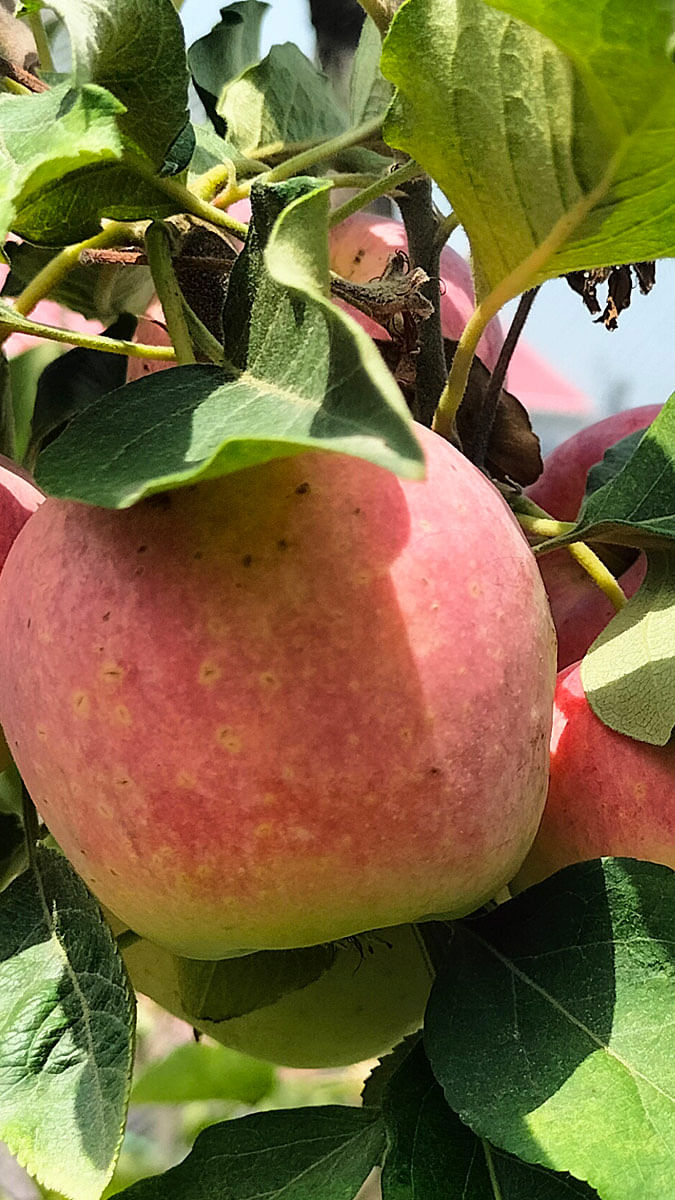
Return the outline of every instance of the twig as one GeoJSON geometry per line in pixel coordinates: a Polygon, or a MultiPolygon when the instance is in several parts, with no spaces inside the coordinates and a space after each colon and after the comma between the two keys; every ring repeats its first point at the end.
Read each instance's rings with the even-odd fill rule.
{"type": "Polygon", "coordinates": [[[528,290],[521,296],[516,312],[511,323],[484,395],[478,427],[475,465],[483,468],[499,402],[500,393],[503,386],[511,359],[538,291],[539,287],[528,290]]]}
{"type": "Polygon", "coordinates": [[[422,169],[414,160],[410,159],[404,164],[389,172],[365,188],[356,195],[332,211],[329,218],[329,227],[333,227],[354,213],[365,207],[383,195],[389,194],[402,184],[423,173],[422,169]]]}
{"type": "Polygon", "coordinates": [[[49,90],[49,85],[30,72],[1,56],[0,57],[0,74],[17,83],[32,93],[42,93],[49,90]]]}
{"type": "MultiPolygon", "coordinates": [[[[422,292],[434,308],[419,330],[419,353],[416,359],[415,417],[423,424],[430,426],[447,377],[440,313],[441,294],[440,289],[440,250],[436,238],[437,227],[434,215],[431,180],[427,175],[406,184],[397,200],[406,230],[411,264],[424,270],[429,278],[422,292]]],[[[456,431],[453,430],[451,441],[457,442],[456,431]]]]}
{"type": "MultiPolygon", "coordinates": [[[[332,138],[313,145],[308,149],[293,156],[258,177],[261,182],[267,183],[282,182],[329,158],[351,147],[373,139],[381,133],[382,118],[378,117],[346,131],[332,138]]],[[[248,180],[232,190],[232,200],[244,199],[250,195],[253,180],[248,180]]]]}
{"type": "Polygon", "coordinates": [[[42,338],[59,343],[110,353],[133,357],[147,358],[159,361],[176,362],[176,354],[174,348],[155,346],[98,335],[87,334],[37,322],[12,311],[9,307],[0,307],[0,342],[14,332],[42,338]]]}

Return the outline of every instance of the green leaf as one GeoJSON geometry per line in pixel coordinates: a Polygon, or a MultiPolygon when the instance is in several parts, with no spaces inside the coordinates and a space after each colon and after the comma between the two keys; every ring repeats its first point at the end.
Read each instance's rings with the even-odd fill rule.
{"type": "Polygon", "coordinates": [[[256,148],[269,145],[328,139],[346,128],[345,118],[339,111],[330,82],[292,42],[272,47],[265,59],[245,71],[226,88],[218,105],[218,112],[226,122],[228,138],[246,154],[252,154],[256,148]]]}
{"type": "Polygon", "coordinates": [[[123,966],[110,933],[102,920],[97,905],[64,858],[52,851],[37,849],[35,870],[24,873],[0,896],[0,1137],[41,1184],[76,1200],[97,1200],[112,1174],[122,1138],[131,1077],[133,1038],[133,1003],[123,966]]]}
{"type": "Polygon", "coordinates": [[[606,450],[601,461],[593,465],[589,470],[586,481],[585,496],[589,495],[613,480],[618,473],[624,468],[633,455],[644,435],[646,427],[636,430],[621,439],[606,450]]]}
{"type": "Polygon", "coordinates": [[[24,461],[30,440],[31,426],[39,379],[47,366],[61,355],[61,347],[56,343],[45,340],[9,360],[9,368],[15,424],[15,459],[20,462],[24,461]]]}
{"type": "Polygon", "coordinates": [[[262,167],[254,161],[247,159],[233,143],[219,136],[210,125],[194,125],[196,143],[188,174],[188,185],[192,184],[196,178],[214,167],[231,161],[239,178],[257,173],[262,167]]]}
{"type": "Polygon", "coordinates": [[[53,10],[66,24],[71,44],[73,76],[78,87],[92,82],[111,92],[126,109],[119,122],[123,135],[144,151],[155,166],[161,166],[166,152],[188,122],[187,102],[188,74],[182,25],[173,5],[165,0],[117,0],[112,4],[97,0],[23,0],[27,11],[36,11],[43,7],[53,10]]]}
{"type": "Polygon", "coordinates": [[[353,63],[350,81],[350,123],[356,126],[384,114],[391,100],[393,92],[392,86],[384,77],[380,69],[382,42],[380,34],[374,22],[368,16],[364,23],[353,63]]]}
{"type": "Polygon", "coordinates": [[[217,103],[226,84],[259,59],[260,55],[260,25],[269,5],[258,0],[239,0],[220,10],[220,21],[211,29],[210,33],[193,43],[188,52],[188,62],[196,90],[217,133],[224,136],[228,127],[217,111],[217,103]]]}
{"type": "MultiPolygon", "coordinates": [[[[49,294],[50,298],[89,319],[98,319],[105,325],[111,324],[123,311],[139,315],[145,313],[154,293],[154,287],[149,268],[142,266],[131,267],[110,263],[94,263],[74,267],[49,294]]],[[[2,296],[15,297],[54,256],[54,250],[24,242],[19,243],[9,242],[4,247],[11,268],[2,290],[2,296]]]]}
{"type": "Polygon", "coordinates": [[[398,10],[383,48],[382,71],[400,89],[384,126],[388,143],[411,154],[438,181],[467,232],[478,267],[479,295],[506,281],[500,293],[504,300],[543,280],[568,271],[650,259],[675,253],[675,235],[670,213],[675,200],[675,182],[671,167],[675,149],[675,67],[666,48],[673,26],[667,3],[638,4],[633,0],[590,0],[580,8],[577,0],[494,0],[410,0],[398,10]]]}
{"type": "Polygon", "coordinates": [[[675,538],[675,396],[673,394],[641,438],[635,451],[620,471],[605,484],[585,497],[576,526],[570,532],[546,543],[546,551],[577,540],[595,540],[644,548],[669,548],[675,538]]]}
{"type": "Polygon", "coordinates": [[[217,1196],[229,1200],[312,1200],[352,1200],[374,1166],[380,1161],[383,1149],[383,1132],[379,1114],[366,1110],[327,1106],[256,1114],[207,1128],[198,1138],[188,1158],[165,1174],[141,1181],[123,1193],[124,1200],[207,1200],[217,1196]]]}
{"type": "Polygon", "coordinates": [[[328,186],[298,178],[288,183],[253,187],[253,213],[247,245],[232,271],[224,317],[228,370],[195,364],[149,375],[105,397],[78,413],[65,431],[39,457],[37,475],[41,485],[52,494],[106,507],[127,507],[147,495],[311,449],[323,449],[356,455],[411,479],[423,476],[423,454],[414,436],[412,421],[397,387],[371,340],[355,323],[330,303],[327,240],[328,186]]]}
{"type": "MultiPolygon", "coordinates": [[[[4,811],[3,797],[0,791],[0,891],[4,889],[17,873],[24,870],[26,854],[23,827],[16,813],[4,811]]],[[[4,780],[5,772],[0,777],[0,788],[4,780]]]]}
{"type": "Polygon", "coordinates": [[[182,958],[176,958],[176,969],[181,1008],[196,1020],[219,1022],[239,1017],[270,1005],[289,993],[303,988],[319,979],[334,964],[336,947],[332,944],[289,950],[265,951],[217,961],[207,961],[182,958]]]}
{"type": "Polygon", "coordinates": [[[117,121],[124,108],[111,94],[96,86],[87,85],[77,91],[66,83],[41,94],[26,96],[0,95],[0,229],[3,241],[10,227],[23,233],[27,225],[26,213],[34,202],[44,203],[45,197],[68,173],[122,157],[124,151],[117,121]],[[49,138],[45,138],[45,129],[49,129],[49,138]]]}
{"type": "Polygon", "coordinates": [[[598,717],[612,729],[622,734],[654,745],[663,746],[670,740],[675,723],[675,550],[649,552],[647,574],[639,590],[599,635],[582,661],[581,678],[589,703],[598,717]]]}
{"type": "Polygon", "coordinates": [[[627,859],[609,859],[572,866],[480,919],[458,923],[449,956],[439,973],[427,1009],[426,1048],[436,1077],[442,1085],[449,1104],[477,1134],[526,1161],[569,1173],[596,1188],[603,1200],[664,1200],[675,1177],[675,958],[675,872],[665,867],[627,859]]]}
{"type": "Polygon", "coordinates": [[[497,1149],[473,1133],[447,1105],[441,1088],[434,1077],[420,1043],[409,1053],[387,1085],[383,1103],[383,1114],[388,1136],[388,1148],[382,1175],[382,1198],[388,1200],[486,1200],[489,1196],[505,1200],[592,1200],[596,1194],[586,1184],[522,1161],[497,1149]]]}
{"type": "Polygon", "coordinates": [[[219,1045],[192,1041],[177,1047],[164,1058],[153,1062],[142,1071],[134,1085],[131,1096],[131,1104],[178,1104],[219,1100],[235,1102],[251,1106],[257,1104],[272,1091],[276,1080],[274,1068],[270,1065],[219,1045]]]}

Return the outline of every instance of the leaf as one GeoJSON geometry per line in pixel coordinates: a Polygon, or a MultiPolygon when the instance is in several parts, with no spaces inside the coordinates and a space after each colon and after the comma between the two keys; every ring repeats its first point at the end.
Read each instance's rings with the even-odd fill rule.
{"type": "Polygon", "coordinates": [[[380,60],[382,49],[382,42],[380,34],[374,22],[367,16],[363,26],[353,63],[350,81],[350,123],[356,126],[385,113],[393,94],[393,87],[384,77],[380,69],[380,60]]]}
{"type": "Polygon", "coordinates": [[[265,59],[245,71],[227,87],[218,105],[218,112],[226,122],[228,138],[246,154],[253,154],[257,148],[270,145],[326,139],[344,130],[346,122],[337,106],[330,82],[292,42],[272,47],[265,59]]]}
{"type": "Polygon", "coordinates": [[[178,1104],[219,1100],[235,1102],[251,1106],[257,1104],[272,1091],[276,1080],[274,1067],[220,1045],[191,1041],[178,1046],[165,1057],[147,1065],[134,1084],[131,1097],[131,1104],[178,1104]]]}
{"type": "Polygon", "coordinates": [[[210,33],[194,42],[188,52],[188,62],[196,90],[217,133],[224,137],[227,129],[226,123],[217,111],[217,103],[226,84],[260,58],[260,25],[269,5],[255,0],[240,0],[220,10],[220,21],[211,29],[210,33]]]}
{"type": "Polygon", "coordinates": [[[602,459],[591,467],[588,472],[585,489],[585,496],[589,495],[613,480],[618,473],[624,468],[633,455],[644,435],[646,427],[636,430],[621,439],[605,451],[602,459]]]}
{"type": "Polygon", "coordinates": [[[15,423],[15,459],[23,463],[27,452],[31,429],[31,423],[36,399],[38,382],[43,371],[61,352],[61,347],[57,344],[45,340],[9,360],[9,367],[15,423]]]}
{"type": "Polygon", "coordinates": [[[11,226],[21,230],[25,227],[25,213],[37,193],[42,200],[46,192],[71,172],[112,160],[119,160],[124,152],[117,121],[123,107],[111,94],[96,86],[88,85],[77,91],[66,83],[41,94],[26,96],[0,95],[0,229],[3,240],[11,226]],[[50,137],[45,139],[45,129],[49,129],[50,137]]]}
{"type": "Polygon", "coordinates": [[[384,125],[388,143],[411,154],[440,184],[468,235],[477,265],[479,298],[501,283],[500,302],[546,279],[574,270],[647,260],[675,253],[675,235],[670,215],[675,199],[675,182],[671,168],[675,147],[675,67],[666,49],[673,28],[668,4],[639,5],[629,0],[587,0],[581,12],[577,0],[493,0],[410,0],[398,10],[384,45],[382,71],[400,89],[384,125]]]}
{"type": "Polygon", "coordinates": [[[641,438],[635,451],[620,471],[605,484],[585,497],[577,523],[572,531],[545,543],[546,551],[577,540],[596,540],[642,548],[668,548],[675,537],[675,393],[668,401],[641,438]]]}
{"type": "Polygon", "coordinates": [[[0,896],[0,1137],[41,1185],[77,1200],[97,1200],[112,1174],[122,1138],[131,1077],[133,1038],[133,1002],[122,963],[96,904],[68,863],[57,853],[39,848],[36,853],[36,870],[24,873],[0,896]]]}
{"type": "Polygon", "coordinates": [[[310,449],[323,449],[356,455],[411,479],[423,476],[423,458],[406,405],[369,337],[328,301],[328,189],[324,184],[298,179],[286,183],[253,187],[253,214],[247,245],[232,271],[225,312],[227,371],[214,366],[192,365],[152,374],[108,395],[77,414],[65,431],[39,457],[37,475],[41,485],[52,494],[106,507],[127,507],[147,495],[310,449]]]}
{"type": "Polygon", "coordinates": [[[221,1022],[236,1018],[273,1004],[283,996],[303,988],[316,981],[332,966],[335,959],[336,948],[333,943],[292,950],[264,951],[223,960],[211,961],[176,958],[176,968],[181,1008],[197,1021],[221,1022]]]}
{"type": "Polygon", "coordinates": [[[1,790],[7,773],[3,772],[0,776],[0,891],[5,888],[14,876],[25,868],[25,841],[23,829],[21,822],[15,813],[6,811],[4,805],[4,797],[1,790]]]}
{"type": "Polygon", "coordinates": [[[25,9],[32,12],[45,7],[55,12],[66,24],[71,44],[73,73],[76,85],[97,84],[111,92],[126,109],[119,123],[122,133],[142,150],[156,166],[161,166],[166,152],[188,123],[187,99],[188,75],[182,26],[173,5],[163,0],[117,0],[112,4],[97,0],[24,0],[25,9]]]}
{"type": "Polygon", "coordinates": [[[421,1043],[409,1053],[387,1085],[383,1103],[383,1114],[388,1136],[388,1148],[382,1175],[382,1200],[486,1200],[489,1196],[499,1200],[592,1200],[597,1195],[586,1184],[522,1161],[502,1152],[476,1136],[447,1105],[441,1088],[434,1078],[421,1043]]]}
{"type": "MultiPolygon", "coordinates": [[[[123,385],[126,375],[127,361],[123,356],[77,347],[58,357],[45,368],[38,382],[29,449],[29,462],[33,462],[39,450],[54,438],[72,416],[97,398],[123,385]]],[[[123,314],[114,324],[104,331],[106,336],[130,340],[136,328],[136,319],[129,314],[123,314]]]]}
{"type": "Polygon", "coordinates": [[[208,1200],[216,1196],[231,1200],[317,1200],[352,1200],[374,1166],[380,1162],[383,1148],[382,1120],[377,1112],[353,1108],[327,1106],[256,1114],[210,1127],[201,1133],[187,1159],[163,1175],[141,1181],[121,1194],[127,1200],[208,1200]]]}
{"type": "Polygon", "coordinates": [[[457,923],[450,953],[434,984],[427,1012],[426,1047],[435,1076],[443,1086],[447,1102],[476,1133],[528,1162],[541,1164],[589,1182],[604,1200],[664,1200],[675,1176],[675,955],[675,873],[667,867],[626,859],[608,859],[572,866],[480,919],[457,923]]]}
{"type": "MultiPolygon", "coordinates": [[[[92,263],[76,266],[49,292],[50,298],[89,319],[96,319],[109,326],[123,311],[140,315],[146,311],[154,293],[154,287],[149,268],[142,266],[131,267],[110,263],[92,263]]],[[[2,296],[15,297],[54,256],[54,250],[24,243],[8,242],[4,247],[11,268],[2,290],[2,296]]]]}
{"type": "Polygon", "coordinates": [[[675,550],[649,552],[647,574],[639,590],[610,622],[595,641],[582,661],[581,678],[589,703],[598,717],[612,729],[622,734],[654,745],[663,746],[670,740],[675,723],[675,550]]]}
{"type": "Polygon", "coordinates": [[[239,178],[256,173],[261,169],[260,165],[245,157],[233,143],[219,136],[210,125],[203,124],[194,126],[196,142],[188,173],[188,185],[200,175],[230,159],[239,178]]]}

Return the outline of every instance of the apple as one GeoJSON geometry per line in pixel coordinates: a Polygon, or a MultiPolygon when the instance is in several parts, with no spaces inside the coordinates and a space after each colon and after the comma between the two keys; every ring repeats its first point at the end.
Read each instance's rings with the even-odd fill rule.
{"type": "Polygon", "coordinates": [[[675,807],[672,800],[675,777],[675,741],[661,748],[626,737],[608,728],[593,712],[585,696],[578,662],[560,673],[556,687],[551,745],[550,778],[546,807],[534,844],[516,877],[514,890],[521,890],[549,876],[565,866],[601,856],[632,857],[675,867],[675,807]]]}
{"type": "Polygon", "coordinates": [[[216,959],[239,951],[306,946],[438,914],[456,916],[477,908],[512,878],[534,837],[544,803],[555,670],[554,632],[538,567],[498,490],[447,442],[424,427],[416,427],[428,463],[425,482],[405,481],[358,458],[322,451],[304,453],[161,495],[119,512],[48,498],[19,536],[0,581],[0,720],[37,808],[58,843],[95,894],[136,933],[188,957],[216,959]]]}
{"type": "MultiPolygon", "coordinates": [[[[372,932],[336,945],[334,963],[317,980],[243,1016],[215,1021],[191,1014],[185,992],[195,995],[195,987],[207,986],[216,1008],[228,1002],[228,988],[236,971],[237,994],[241,994],[247,967],[253,968],[250,979],[259,981],[260,954],[208,963],[181,958],[143,939],[125,948],[122,954],[135,989],[159,1003],[162,1007],[228,1047],[281,1066],[319,1068],[347,1065],[387,1053],[397,1042],[420,1027],[434,975],[416,927],[407,925],[372,932]]],[[[269,972],[270,986],[274,986],[276,960],[284,956],[278,951],[262,952],[269,972]]]]}
{"type": "MultiPolygon", "coordinates": [[[[402,222],[360,211],[339,224],[330,232],[330,256],[332,269],[344,278],[359,283],[372,281],[382,275],[392,255],[397,251],[407,252],[407,236],[402,222]]],[[[441,323],[444,337],[458,340],[474,308],[474,293],[471,271],[466,261],[450,247],[444,247],[441,256],[441,323]]],[[[155,299],[137,327],[133,340],[152,345],[169,345],[170,341],[163,324],[164,319],[161,305],[155,299]]],[[[489,323],[476,351],[490,370],[495,366],[503,341],[503,334],[498,318],[489,323]]],[[[349,305],[336,301],[338,305],[351,315],[372,338],[385,339],[389,336],[380,325],[349,305]]],[[[165,369],[173,364],[130,357],[127,375],[129,381],[146,374],[165,369]]],[[[247,202],[243,206],[237,205],[231,210],[238,219],[248,221],[250,210],[247,202]]]]}
{"type": "MultiPolygon", "coordinates": [[[[528,496],[558,520],[572,521],[577,518],[584,497],[588,472],[616,442],[636,431],[647,428],[660,411],[660,405],[639,407],[620,412],[583,429],[559,445],[545,458],[543,474],[525,491],[528,496]]],[[[550,604],[558,639],[558,670],[562,669],[581,659],[600,633],[613,617],[615,610],[610,601],[566,550],[560,549],[538,559],[550,604]]],[[[643,581],[646,569],[646,557],[640,554],[619,577],[619,583],[627,596],[632,596],[643,581]]]]}
{"type": "MultiPolygon", "coordinates": [[[[5,456],[0,455],[0,572],[2,570],[9,551],[19,531],[43,499],[43,495],[31,480],[29,475],[5,456]]],[[[4,736],[0,728],[0,772],[5,771],[11,762],[11,756],[4,736]]]]}

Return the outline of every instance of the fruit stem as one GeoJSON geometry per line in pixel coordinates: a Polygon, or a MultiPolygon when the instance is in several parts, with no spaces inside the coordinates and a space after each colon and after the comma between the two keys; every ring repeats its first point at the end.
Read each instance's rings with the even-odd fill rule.
{"type": "Polygon", "coordinates": [[[28,315],[39,301],[50,295],[65,276],[78,265],[82,251],[139,243],[141,239],[136,225],[122,222],[109,222],[101,232],[86,240],[67,246],[53,257],[35,276],[13,301],[13,307],[16,312],[24,316],[28,315]]]}
{"type": "Polygon", "coordinates": [[[329,227],[333,227],[382,196],[392,192],[397,186],[422,174],[422,170],[415,160],[411,159],[402,165],[388,172],[374,181],[357,194],[332,211],[329,218],[329,227]]]}
{"type": "Polygon", "coordinates": [[[153,221],[145,232],[145,248],[157,295],[163,310],[169,335],[176,352],[176,360],[179,365],[195,364],[196,360],[189,331],[185,318],[182,294],[179,287],[172,261],[170,235],[166,225],[159,221],[153,221]]]}
{"type": "MultiPolygon", "coordinates": [[[[226,230],[244,241],[248,231],[248,226],[230,216],[220,208],[204,200],[192,190],[173,178],[159,176],[145,168],[138,162],[134,165],[138,173],[155,187],[163,191],[178,204],[180,212],[189,213],[226,230]]],[[[241,198],[238,195],[232,199],[241,198]]]]}
{"type": "Polygon", "coordinates": [[[489,1142],[485,1139],[481,1137],[481,1142],[485,1158],[492,1190],[493,1200],[502,1200],[503,1194],[496,1174],[496,1170],[492,1154],[492,1148],[489,1142]]]}

